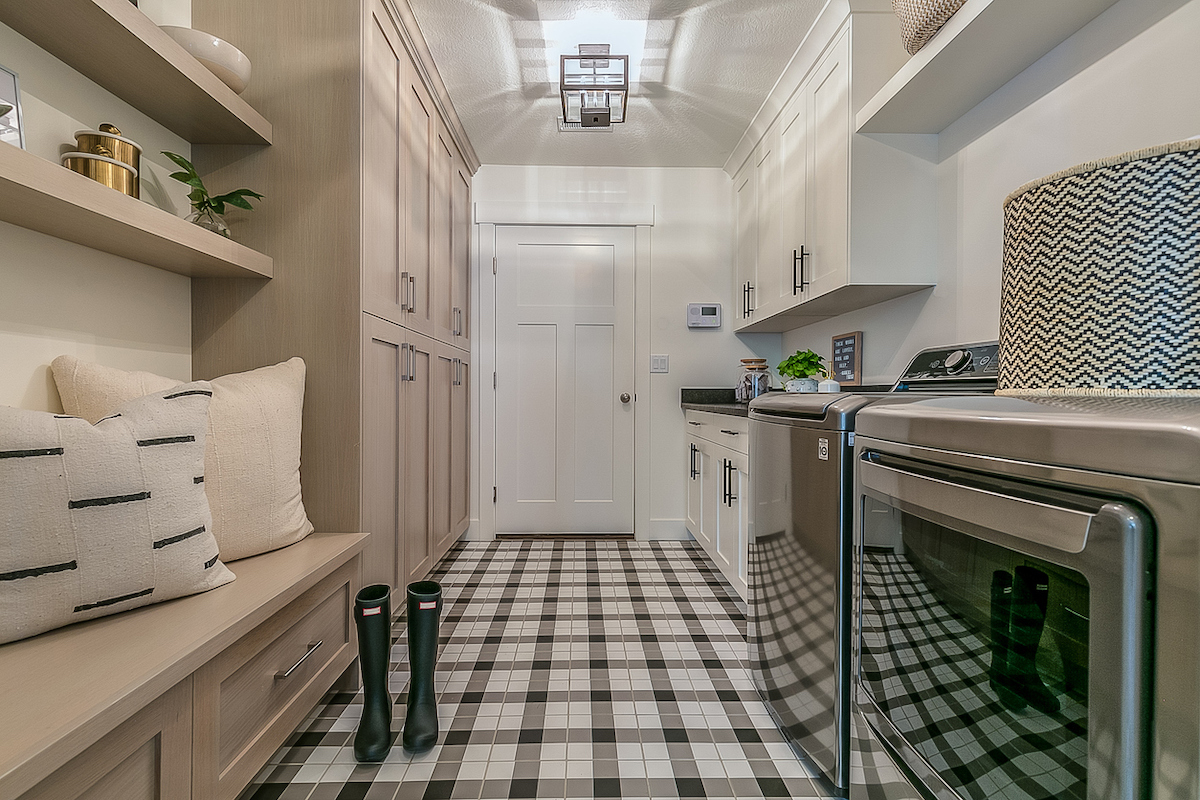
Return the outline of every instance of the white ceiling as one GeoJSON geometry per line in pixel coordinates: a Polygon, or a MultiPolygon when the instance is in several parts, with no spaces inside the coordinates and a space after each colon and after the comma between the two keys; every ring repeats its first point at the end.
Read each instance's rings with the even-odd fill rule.
{"type": "Polygon", "coordinates": [[[482,164],[644,166],[722,166],[803,39],[826,0],[408,0],[454,104],[482,164]],[[573,54],[579,42],[614,43],[613,54],[626,52],[609,39],[630,38],[631,56],[641,47],[640,80],[632,85],[626,123],[614,125],[611,132],[582,131],[560,132],[556,122],[561,113],[556,70],[547,69],[547,38],[577,36],[581,41],[563,41],[556,50],[573,54]]]}

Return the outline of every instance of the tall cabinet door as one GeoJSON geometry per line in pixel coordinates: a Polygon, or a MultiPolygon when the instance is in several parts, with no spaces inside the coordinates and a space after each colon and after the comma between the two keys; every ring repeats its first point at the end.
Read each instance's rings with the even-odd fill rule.
{"type": "Polygon", "coordinates": [[[456,162],[452,184],[452,250],[451,283],[452,313],[455,325],[453,344],[465,350],[470,350],[470,288],[472,227],[470,174],[460,156],[456,162]]]}
{"type": "Polygon", "coordinates": [[[433,105],[411,61],[407,61],[405,73],[404,106],[406,113],[404,132],[407,180],[405,197],[406,243],[402,295],[406,310],[404,321],[405,326],[429,335],[434,335],[434,292],[430,282],[434,248],[433,235],[435,154],[436,138],[436,125],[433,105]]]}
{"type": "Polygon", "coordinates": [[[402,425],[404,440],[403,490],[403,521],[402,546],[405,550],[406,566],[405,582],[419,580],[427,575],[432,566],[432,515],[431,500],[435,468],[432,430],[434,425],[438,394],[436,377],[438,373],[437,353],[440,345],[430,338],[410,332],[407,336],[407,357],[402,425]]]}
{"type": "Polygon", "coordinates": [[[401,424],[404,413],[404,391],[409,361],[405,330],[368,314],[363,314],[362,370],[362,529],[370,533],[363,560],[363,579],[366,584],[382,583],[399,587],[407,574],[406,550],[401,545],[404,521],[401,515],[404,496],[402,483],[405,461],[401,424]]]}
{"type": "Polygon", "coordinates": [[[450,406],[450,509],[451,539],[446,544],[447,548],[467,530],[470,520],[470,399],[471,386],[470,358],[467,352],[460,350],[457,354],[457,373],[451,389],[450,406]]]}
{"type": "Polygon", "coordinates": [[[849,32],[845,29],[815,69],[805,89],[811,114],[810,143],[811,153],[810,184],[808,190],[808,232],[813,242],[809,296],[814,298],[846,284],[848,279],[850,151],[852,129],[849,87],[849,32]]]}
{"type": "Polygon", "coordinates": [[[758,251],[758,224],[756,198],[757,186],[755,164],[752,158],[734,178],[736,229],[736,265],[737,283],[734,301],[734,329],[739,328],[753,321],[753,289],[758,251]]]}
{"type": "Polygon", "coordinates": [[[755,311],[755,316],[760,319],[779,310],[781,306],[781,290],[784,265],[781,258],[780,193],[779,171],[780,157],[779,126],[777,121],[770,127],[760,143],[753,159],[757,162],[755,172],[758,239],[751,304],[755,311]]]}
{"type": "Polygon", "coordinates": [[[444,125],[438,119],[436,127],[437,131],[432,147],[431,202],[431,300],[432,334],[439,341],[454,343],[455,317],[453,313],[452,282],[453,260],[453,192],[455,176],[455,148],[444,125]]]}
{"type": "Polygon", "coordinates": [[[457,376],[457,350],[439,342],[435,353],[433,387],[433,406],[431,410],[431,437],[433,476],[431,504],[432,524],[431,528],[432,558],[435,563],[448,544],[452,534],[450,493],[452,480],[451,441],[451,399],[457,376]]]}
{"type": "Polygon", "coordinates": [[[406,227],[403,223],[405,187],[403,148],[405,66],[408,62],[392,24],[380,3],[375,2],[365,36],[363,139],[362,206],[362,300],[364,309],[380,317],[399,323],[403,323],[409,287],[406,276],[403,284],[406,227]]]}
{"type": "Polygon", "coordinates": [[[781,114],[779,176],[780,180],[781,247],[784,267],[781,295],[783,309],[793,307],[808,298],[808,281],[811,276],[811,256],[812,243],[807,235],[808,201],[807,197],[809,158],[809,121],[806,92],[799,91],[781,114]]]}

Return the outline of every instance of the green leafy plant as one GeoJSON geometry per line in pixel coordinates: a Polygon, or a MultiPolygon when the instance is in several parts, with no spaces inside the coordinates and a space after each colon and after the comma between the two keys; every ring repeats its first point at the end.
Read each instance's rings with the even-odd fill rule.
{"type": "Polygon", "coordinates": [[[238,189],[222,195],[212,196],[206,188],[191,162],[179,154],[163,151],[161,152],[183,170],[172,173],[168,176],[193,188],[188,196],[194,210],[198,212],[210,211],[223,216],[227,205],[253,211],[249,198],[262,199],[264,196],[249,189],[238,189]]]}
{"type": "Polygon", "coordinates": [[[808,350],[798,351],[788,357],[778,365],[777,370],[782,379],[801,379],[819,375],[828,376],[828,371],[823,358],[809,348],[808,350]]]}

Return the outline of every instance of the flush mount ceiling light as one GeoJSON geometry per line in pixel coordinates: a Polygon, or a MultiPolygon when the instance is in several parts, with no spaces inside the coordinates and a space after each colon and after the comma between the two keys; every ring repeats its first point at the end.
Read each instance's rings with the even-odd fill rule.
{"type": "Polygon", "coordinates": [[[609,44],[579,44],[578,55],[560,55],[560,88],[563,116],[565,123],[577,123],[585,127],[605,127],[625,121],[625,111],[629,88],[629,55],[611,55],[609,44]]]}

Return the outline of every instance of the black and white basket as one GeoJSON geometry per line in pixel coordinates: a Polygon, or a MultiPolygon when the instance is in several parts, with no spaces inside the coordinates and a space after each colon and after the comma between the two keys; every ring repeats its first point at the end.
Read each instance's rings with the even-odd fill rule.
{"type": "Polygon", "coordinates": [[[998,394],[1013,396],[1200,396],[1200,141],[1191,140],[1128,153],[1068,169],[1022,186],[1005,200],[998,394]]]}

